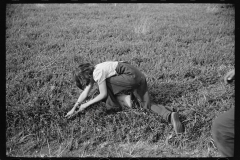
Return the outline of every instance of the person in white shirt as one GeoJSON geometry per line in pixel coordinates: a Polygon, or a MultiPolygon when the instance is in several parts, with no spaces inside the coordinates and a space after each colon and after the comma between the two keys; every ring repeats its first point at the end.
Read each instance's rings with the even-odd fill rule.
{"type": "Polygon", "coordinates": [[[126,62],[112,61],[108,61],[98,64],[95,66],[89,63],[80,64],[79,66],[73,73],[76,83],[79,88],[83,90],[73,108],[69,111],[65,117],[71,117],[80,103],[80,106],[78,112],[83,110],[89,106],[99,101],[106,100],[106,105],[107,111],[117,111],[121,110],[121,106],[117,98],[117,95],[122,92],[127,91],[131,92],[135,97],[138,101],[141,106],[145,109],[150,109],[164,118],[167,121],[173,124],[173,127],[176,133],[183,133],[183,127],[179,119],[178,113],[167,110],[164,106],[160,105],[151,104],[146,79],[143,73],[133,66],[126,62]],[[87,97],[95,81],[98,85],[100,94],[94,98],[85,103],[81,104],[85,100],[87,97]]]}

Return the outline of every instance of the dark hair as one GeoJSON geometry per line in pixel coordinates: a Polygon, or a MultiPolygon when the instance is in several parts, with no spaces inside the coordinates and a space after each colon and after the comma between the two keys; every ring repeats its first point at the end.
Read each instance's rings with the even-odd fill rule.
{"type": "Polygon", "coordinates": [[[93,81],[93,74],[94,66],[92,64],[88,63],[82,63],[84,64],[80,64],[73,72],[74,79],[78,88],[80,88],[82,90],[87,86],[88,86],[91,81],[93,81]]]}

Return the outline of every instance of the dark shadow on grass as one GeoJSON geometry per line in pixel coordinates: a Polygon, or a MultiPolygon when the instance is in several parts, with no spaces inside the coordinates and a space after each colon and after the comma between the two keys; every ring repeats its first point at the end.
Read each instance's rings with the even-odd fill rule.
{"type": "Polygon", "coordinates": [[[150,87],[149,86],[149,91],[152,103],[160,104],[162,105],[166,105],[172,103],[174,99],[178,98],[182,96],[187,93],[196,91],[197,90],[202,86],[202,84],[199,80],[195,78],[185,82],[179,83],[176,82],[172,83],[168,83],[166,82],[158,84],[155,84],[150,87]]]}
{"type": "Polygon", "coordinates": [[[161,104],[161,105],[165,105],[169,103],[171,103],[173,98],[177,98],[181,96],[185,91],[183,85],[175,83],[162,83],[158,85],[154,85],[149,88],[149,91],[152,103],[161,104]]]}

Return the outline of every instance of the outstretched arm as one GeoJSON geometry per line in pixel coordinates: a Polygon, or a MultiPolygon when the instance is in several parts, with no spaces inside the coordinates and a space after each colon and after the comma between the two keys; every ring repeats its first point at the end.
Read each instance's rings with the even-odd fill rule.
{"type": "Polygon", "coordinates": [[[77,106],[84,101],[87,97],[92,87],[92,84],[91,83],[87,86],[86,87],[82,93],[80,95],[77,101],[74,106],[77,106]]]}
{"type": "Polygon", "coordinates": [[[87,97],[93,85],[91,82],[84,90],[80,95],[78,99],[73,108],[69,111],[65,117],[71,116],[74,112],[79,104],[83,102],[87,97]]]}
{"type": "Polygon", "coordinates": [[[99,88],[100,94],[91,100],[81,105],[79,111],[80,111],[95,103],[100,101],[106,97],[107,95],[107,90],[106,81],[104,80],[99,86],[99,88]]]}

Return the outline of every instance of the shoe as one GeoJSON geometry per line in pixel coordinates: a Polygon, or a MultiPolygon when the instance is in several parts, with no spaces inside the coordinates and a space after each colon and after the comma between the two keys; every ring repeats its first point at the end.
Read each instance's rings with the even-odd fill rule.
{"type": "Polygon", "coordinates": [[[172,112],[171,115],[171,122],[173,126],[174,130],[176,134],[183,133],[183,127],[179,119],[179,116],[177,112],[172,112]]]}

